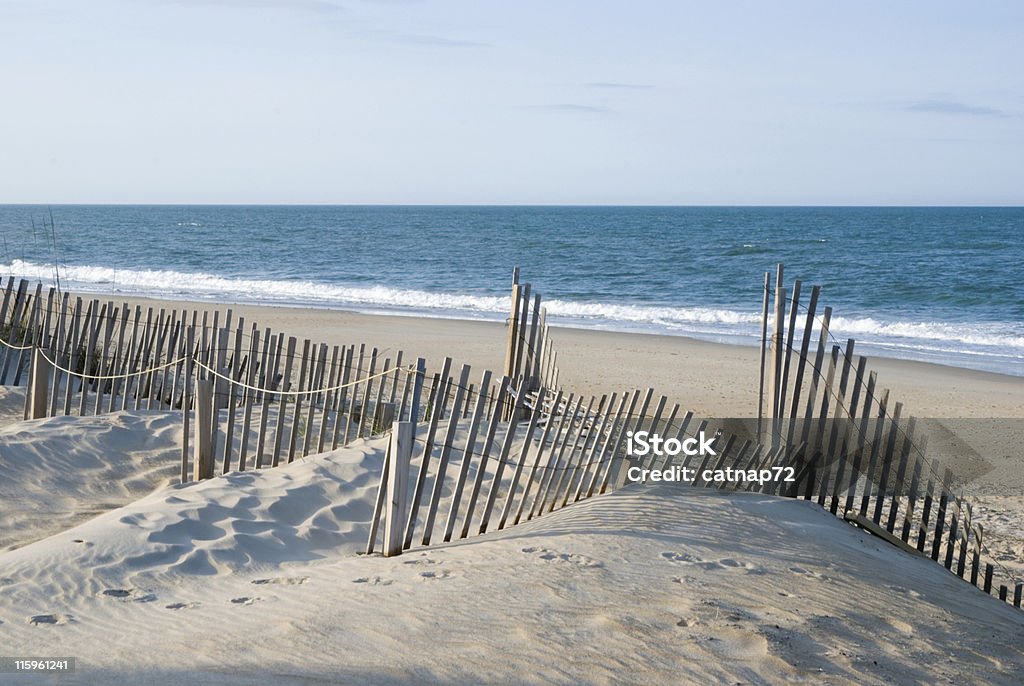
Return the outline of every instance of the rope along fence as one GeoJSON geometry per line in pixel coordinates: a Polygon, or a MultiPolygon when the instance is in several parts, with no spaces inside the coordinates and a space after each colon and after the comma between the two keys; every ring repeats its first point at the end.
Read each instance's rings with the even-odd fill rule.
{"type": "MultiPolygon", "coordinates": [[[[8,279],[0,311],[0,383],[33,382],[26,396],[25,417],[96,414],[124,409],[182,411],[181,480],[210,478],[217,472],[273,467],[370,437],[387,437],[367,548],[387,554],[511,526],[625,485],[628,468],[693,468],[696,487],[735,489],[809,499],[902,547],[927,556],[979,587],[1019,606],[1023,585],[1003,569],[996,584],[996,564],[985,563],[982,530],[972,519],[972,503],[952,490],[953,473],[926,459],[913,420],[903,420],[901,403],[892,402],[863,357],[853,358],[853,342],[837,346],[828,329],[831,310],[815,318],[819,289],[813,287],[810,303],[801,310],[798,282],[791,297],[778,285],[773,345],[762,349],[762,391],[768,362],[768,415],[752,430],[716,427],[646,388],[586,399],[560,389],[555,351],[541,299],[515,270],[503,376],[495,383],[489,370],[474,385],[467,365],[454,374],[450,357],[431,375],[422,357],[407,365],[400,350],[390,354],[365,345],[327,346],[233,320],[232,313],[130,307],[75,298],[8,279]],[[626,437],[642,429],[679,439],[713,431],[715,454],[700,458],[629,458],[626,437]],[[792,482],[720,483],[703,475],[728,468],[757,471],[792,468],[792,482]],[[801,341],[794,342],[798,315],[807,315],[801,341]],[[813,323],[818,322],[818,349],[811,353],[813,323]]],[[[770,273],[765,281],[764,337],[767,341],[770,273]]]]}

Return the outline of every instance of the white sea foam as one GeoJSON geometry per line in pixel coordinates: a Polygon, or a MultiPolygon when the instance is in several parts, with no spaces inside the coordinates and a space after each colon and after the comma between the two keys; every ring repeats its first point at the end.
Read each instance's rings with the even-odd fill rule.
{"type": "MultiPolygon", "coordinates": [[[[345,286],[313,281],[236,278],[204,273],[188,273],[169,270],[118,270],[103,266],[60,266],[61,281],[67,286],[84,291],[99,291],[187,298],[217,298],[248,302],[262,302],[347,307],[359,309],[411,311],[427,315],[484,317],[498,319],[508,315],[508,297],[436,292],[382,286],[345,286]]],[[[761,312],[708,307],[682,307],[618,303],[570,301],[556,298],[544,301],[550,319],[576,325],[755,338],[760,336],[761,312]]],[[[888,321],[870,317],[834,317],[830,327],[835,338],[856,337],[858,342],[907,349],[932,350],[952,353],[995,354],[1010,358],[1024,357],[1024,338],[1018,325],[993,323],[963,323],[888,321]]],[[[16,260],[2,269],[5,273],[51,283],[54,276],[53,265],[16,260]]]]}
{"type": "Polygon", "coordinates": [[[972,346],[995,346],[1021,349],[1024,353],[1024,335],[1013,331],[1008,325],[975,323],[970,325],[935,322],[888,322],[869,317],[857,318],[836,317],[832,319],[830,327],[832,331],[845,335],[862,334],[878,337],[904,338],[931,341],[955,342],[972,346]]]}
{"type": "MultiPolygon", "coordinates": [[[[500,313],[509,310],[507,297],[441,293],[394,288],[378,285],[363,287],[351,287],[304,280],[281,280],[234,278],[204,273],[187,273],[168,270],[119,270],[107,267],[63,265],[59,268],[61,280],[67,285],[90,290],[109,290],[140,295],[146,294],[204,298],[226,296],[244,301],[265,301],[285,303],[305,303],[331,305],[369,306],[490,313],[500,313]]],[[[54,270],[52,265],[15,260],[4,270],[13,275],[40,280],[46,283],[53,282],[54,270]]]]}

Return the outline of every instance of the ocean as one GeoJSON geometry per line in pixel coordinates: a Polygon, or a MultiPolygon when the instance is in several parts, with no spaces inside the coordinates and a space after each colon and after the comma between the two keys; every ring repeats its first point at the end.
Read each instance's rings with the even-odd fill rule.
{"type": "Polygon", "coordinates": [[[77,291],[347,309],[364,312],[495,320],[506,318],[512,266],[544,296],[550,322],[567,326],[680,335],[755,346],[759,342],[764,271],[783,261],[788,287],[796,277],[808,285],[822,285],[821,304],[833,307],[832,332],[837,339],[856,338],[861,353],[934,362],[1024,376],[1024,208],[699,207],[185,206],[54,206],[0,205],[0,275],[26,276],[77,291]]]}

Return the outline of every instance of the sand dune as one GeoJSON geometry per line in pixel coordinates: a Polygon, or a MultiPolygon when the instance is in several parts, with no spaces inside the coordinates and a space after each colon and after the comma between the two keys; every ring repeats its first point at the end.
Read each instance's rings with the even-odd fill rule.
{"type": "MultiPolygon", "coordinates": [[[[508,530],[388,558],[358,554],[365,542],[383,443],[377,440],[261,472],[236,473],[183,487],[154,484],[155,491],[70,529],[0,555],[0,628],[8,654],[77,655],[80,671],[60,684],[243,684],[268,677],[281,684],[442,682],[447,683],[789,683],[1017,683],[1024,664],[1024,614],[968,586],[932,562],[911,557],[802,501],[673,486],[634,486],[577,504],[508,530]]],[[[137,435],[160,435],[162,415],[124,413],[105,418],[109,426],[98,429],[95,418],[51,420],[23,425],[37,448],[93,434],[116,436],[117,428],[141,421],[137,435]]],[[[37,467],[21,478],[57,479],[62,469],[37,467]]],[[[75,496],[83,508],[109,495],[80,489],[75,496]]],[[[73,459],[110,452],[99,438],[73,459]]],[[[3,522],[19,503],[3,498],[3,522]]],[[[12,675],[0,675],[0,683],[24,683],[12,675]]]]}
{"type": "Polygon", "coordinates": [[[0,483],[0,495],[4,517],[0,532],[0,550],[16,547],[63,531],[98,514],[129,503],[177,479],[181,440],[181,413],[122,413],[81,418],[66,416],[0,426],[0,447],[4,476],[0,483]]]}

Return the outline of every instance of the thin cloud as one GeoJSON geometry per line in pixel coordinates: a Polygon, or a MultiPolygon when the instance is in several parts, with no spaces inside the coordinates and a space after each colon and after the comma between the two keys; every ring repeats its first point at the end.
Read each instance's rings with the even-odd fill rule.
{"type": "Polygon", "coordinates": [[[958,115],[983,116],[1000,117],[1005,116],[1004,111],[985,106],[971,105],[956,101],[937,99],[930,99],[912,103],[906,107],[906,111],[958,115]]]}
{"type": "Polygon", "coordinates": [[[653,88],[653,86],[649,84],[642,84],[618,82],[592,82],[584,84],[588,88],[611,90],[645,90],[653,88]]]}

